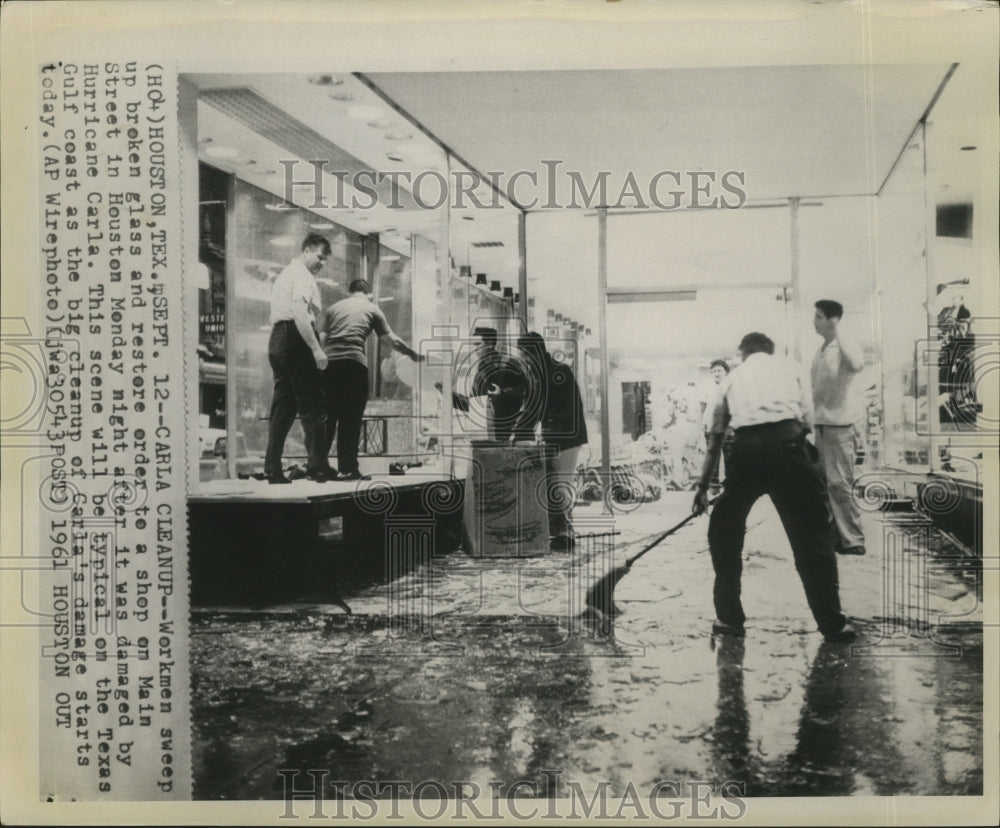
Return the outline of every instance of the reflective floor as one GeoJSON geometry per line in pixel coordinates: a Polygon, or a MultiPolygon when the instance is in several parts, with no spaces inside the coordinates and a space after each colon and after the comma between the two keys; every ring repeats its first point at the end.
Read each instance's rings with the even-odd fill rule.
{"type": "MultiPolygon", "coordinates": [[[[982,792],[982,629],[974,576],[960,555],[924,523],[909,516],[866,515],[867,557],[839,558],[842,603],[861,633],[854,644],[826,644],[814,629],[778,518],[766,501],[754,508],[746,538],[743,587],[748,622],[745,640],[711,635],[711,565],[705,542],[706,518],[699,518],[638,561],[615,590],[622,614],[611,629],[579,615],[588,585],[686,513],[691,496],[669,492],[662,500],[613,519],[619,535],[582,545],[575,553],[510,561],[474,560],[460,553],[444,556],[387,585],[360,586],[345,594],[352,616],[324,597],[322,587],[296,602],[265,608],[218,607],[197,611],[191,624],[196,797],[233,800],[283,797],[287,770],[320,770],[331,800],[362,779],[384,784],[399,781],[450,794],[459,781],[490,797],[517,785],[517,796],[564,796],[570,787],[621,796],[630,785],[645,791],[707,780],[718,792],[728,782],[745,796],[942,795],[982,792]]],[[[609,519],[580,508],[576,524],[598,531],[609,519]]]]}

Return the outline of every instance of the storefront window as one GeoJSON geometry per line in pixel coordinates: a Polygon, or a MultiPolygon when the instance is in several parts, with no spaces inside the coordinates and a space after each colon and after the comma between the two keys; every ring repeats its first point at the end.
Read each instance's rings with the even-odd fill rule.
{"type": "MultiPolygon", "coordinates": [[[[261,471],[266,446],[273,380],[267,354],[270,331],[270,292],[274,281],[287,264],[299,254],[302,241],[309,232],[319,233],[330,241],[332,253],[318,279],[323,308],[345,297],[351,280],[364,278],[364,237],[305,210],[292,206],[245,182],[236,179],[232,209],[232,275],[235,291],[228,303],[228,319],[234,327],[235,352],[229,362],[235,372],[237,452],[237,472],[250,473],[261,471]]],[[[284,457],[288,463],[305,457],[305,451],[300,423],[296,422],[286,441],[284,457]]]]}
{"type": "Polygon", "coordinates": [[[926,471],[929,464],[929,371],[922,358],[926,355],[928,342],[927,302],[926,237],[922,137],[916,134],[900,159],[878,200],[878,276],[881,329],[882,382],[884,406],[883,417],[883,462],[886,466],[915,471],[926,471]]]}

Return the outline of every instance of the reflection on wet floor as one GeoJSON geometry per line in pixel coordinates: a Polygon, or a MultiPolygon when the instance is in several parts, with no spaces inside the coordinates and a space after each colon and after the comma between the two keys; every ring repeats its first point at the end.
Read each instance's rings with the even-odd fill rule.
{"type": "MultiPolygon", "coordinates": [[[[622,580],[618,598],[625,612],[609,638],[576,617],[580,584],[567,557],[491,567],[459,555],[436,561],[434,572],[412,573],[391,588],[376,584],[349,596],[354,616],[323,602],[290,604],[265,610],[206,609],[192,617],[192,659],[196,797],[249,800],[283,797],[282,770],[325,770],[326,797],[344,797],[345,785],[361,780],[425,782],[428,797],[460,780],[497,793],[520,781],[519,796],[565,796],[568,784],[592,790],[604,781],[619,796],[629,784],[648,790],[663,780],[736,782],[747,796],[970,794],[982,792],[982,634],[978,623],[947,627],[886,626],[886,597],[878,595],[880,555],[840,563],[846,611],[858,617],[861,636],[856,646],[825,644],[811,626],[791,559],[766,512],[747,540],[746,606],[749,619],[746,639],[710,636],[710,588],[702,525],[622,580]],[[393,608],[419,608],[412,614],[387,614],[393,608]]],[[[644,515],[634,517],[616,557],[671,518],[644,515]]]]}

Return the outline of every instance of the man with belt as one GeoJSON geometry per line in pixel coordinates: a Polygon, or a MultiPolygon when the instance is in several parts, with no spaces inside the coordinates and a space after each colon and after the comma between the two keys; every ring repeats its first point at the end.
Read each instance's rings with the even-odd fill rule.
{"type": "Polygon", "coordinates": [[[358,458],[360,437],[369,386],[366,340],[372,331],[388,340],[393,347],[415,361],[422,361],[422,357],[406,345],[404,341],[392,331],[384,313],[371,299],[372,289],[367,281],[358,279],[349,284],[349,296],[328,307],[323,315],[322,341],[328,364],[324,373],[327,433],[325,446],[328,453],[336,436],[339,472],[338,480],[365,480],[359,469],[358,458]]]}
{"type": "Polygon", "coordinates": [[[853,641],[855,633],[840,609],[837,564],[828,530],[825,480],[815,458],[815,449],[805,440],[810,427],[810,408],[804,398],[798,377],[789,366],[774,358],[774,343],[762,333],[749,333],[738,346],[743,362],[722,381],[713,411],[709,445],[692,510],[699,514],[708,508],[708,488],[719,457],[727,425],[734,427],[735,436],[723,489],[711,514],[708,535],[715,576],[714,601],[717,618],[712,628],[715,633],[743,636],[745,617],[741,602],[742,555],[747,515],[761,495],[769,495],[781,519],[793,551],[794,559],[813,617],[827,641],[853,641]]]}
{"type": "Polygon", "coordinates": [[[307,454],[307,478],[320,482],[331,479],[337,474],[328,465],[325,438],[325,416],[321,372],[328,362],[315,333],[315,322],[321,306],[321,297],[315,277],[322,269],[332,250],[328,239],[311,232],[303,241],[300,254],[278,276],[272,288],[270,307],[271,331],[267,355],[275,378],[264,470],[268,482],[274,484],[290,483],[282,470],[282,455],[286,438],[297,414],[302,426],[307,454]]]}
{"type": "Polygon", "coordinates": [[[864,367],[862,352],[852,342],[843,340],[838,330],[843,314],[842,304],[832,300],[820,300],[815,303],[814,328],[824,341],[814,358],[811,370],[811,378],[815,418],[815,441],[826,477],[830,510],[833,518],[832,532],[836,550],[842,554],[865,555],[864,537],[860,524],[860,511],[853,495],[856,446],[856,422],[859,418],[858,401],[852,389],[854,378],[864,367]]]}

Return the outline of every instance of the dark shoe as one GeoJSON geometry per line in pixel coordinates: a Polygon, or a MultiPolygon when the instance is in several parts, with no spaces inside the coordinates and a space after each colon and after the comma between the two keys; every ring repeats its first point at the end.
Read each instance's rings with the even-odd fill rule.
{"type": "Polygon", "coordinates": [[[336,469],[330,468],[312,472],[308,472],[306,476],[307,479],[314,482],[323,483],[338,479],[338,473],[336,469]]]}
{"type": "Polygon", "coordinates": [[[270,473],[265,476],[265,478],[269,484],[290,484],[292,481],[282,473],[278,472],[279,473],[270,473]]]}
{"type": "Polygon", "coordinates": [[[837,549],[838,553],[844,555],[849,555],[862,556],[866,554],[866,550],[864,546],[857,545],[859,546],[853,546],[837,549]]]}
{"type": "Polygon", "coordinates": [[[348,481],[354,481],[371,480],[370,476],[362,474],[358,471],[353,472],[342,472],[336,475],[336,480],[341,482],[348,481]]]}
{"type": "Polygon", "coordinates": [[[712,634],[726,635],[736,637],[745,637],[745,628],[741,625],[728,624],[719,620],[715,620],[712,625],[712,634]]]}
{"type": "Polygon", "coordinates": [[[824,640],[829,643],[850,642],[855,640],[857,635],[853,626],[848,622],[838,631],[824,634],[824,640]]]}

